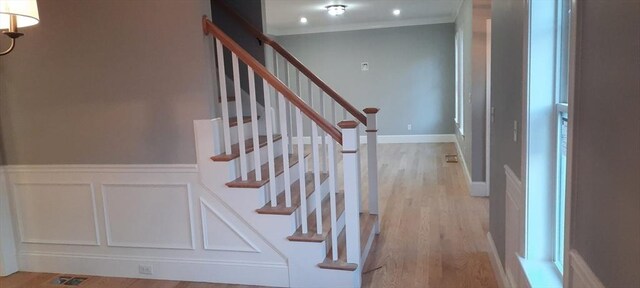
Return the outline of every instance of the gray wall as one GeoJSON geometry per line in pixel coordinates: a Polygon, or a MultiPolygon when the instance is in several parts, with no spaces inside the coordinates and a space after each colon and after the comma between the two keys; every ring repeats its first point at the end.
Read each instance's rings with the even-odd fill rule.
{"type": "Polygon", "coordinates": [[[579,57],[577,64],[577,83],[575,98],[575,132],[572,218],[571,247],[579,253],[606,287],[638,287],[640,283],[640,105],[640,0],[618,0],[596,1],[580,1],[579,14],[581,18],[580,37],[578,41],[579,57]]]}
{"type": "Polygon", "coordinates": [[[472,152],[472,136],[474,131],[472,131],[472,109],[471,102],[472,68],[473,16],[473,0],[464,0],[456,20],[456,31],[461,33],[463,44],[462,52],[463,70],[463,92],[464,108],[463,112],[464,116],[464,136],[459,133],[458,129],[455,130],[456,136],[464,159],[467,166],[462,168],[468,169],[469,175],[472,175],[472,167],[473,163],[472,152]]]}
{"type": "Polygon", "coordinates": [[[210,14],[209,0],[188,0],[180,1],[164,0],[102,1],[58,0],[54,1],[39,1],[41,24],[22,30],[27,34],[18,41],[17,49],[9,55],[0,57],[0,119],[5,160],[9,164],[153,164],[196,163],[192,120],[210,118],[211,99],[213,95],[211,65],[211,40],[202,35],[201,15],[210,14]]]}
{"type": "Polygon", "coordinates": [[[492,105],[495,109],[494,121],[491,125],[491,139],[490,204],[490,231],[503,264],[505,253],[505,179],[504,165],[509,166],[517,175],[521,177],[521,165],[522,147],[520,134],[514,143],[513,138],[513,125],[514,121],[522,122],[522,76],[524,46],[523,48],[524,10],[524,2],[520,0],[499,0],[492,3],[492,84],[491,89],[492,105]]]}
{"type": "Polygon", "coordinates": [[[485,182],[485,142],[486,72],[486,41],[487,37],[486,20],[491,18],[491,2],[487,0],[465,0],[462,5],[456,23],[456,29],[463,32],[464,92],[464,137],[456,130],[456,134],[466,163],[473,181],[485,182]]]}
{"type": "Polygon", "coordinates": [[[453,134],[454,98],[454,24],[438,24],[431,25],[339,32],[284,36],[277,38],[280,43],[341,95],[359,109],[370,107],[381,107],[378,117],[380,135],[441,134],[453,134]],[[367,61],[371,69],[367,72],[361,71],[360,64],[367,61]],[[407,124],[412,124],[412,131],[407,130],[407,124]]]}

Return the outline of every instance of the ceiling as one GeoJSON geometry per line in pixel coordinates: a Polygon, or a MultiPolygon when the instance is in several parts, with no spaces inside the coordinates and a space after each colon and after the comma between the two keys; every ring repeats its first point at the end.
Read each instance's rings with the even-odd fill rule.
{"type": "Polygon", "coordinates": [[[461,4],[463,0],[265,0],[266,12],[267,33],[274,35],[283,35],[315,33],[406,26],[454,22],[461,4]],[[332,16],[328,14],[325,7],[331,4],[342,4],[347,6],[346,13],[338,16],[332,16]],[[397,17],[392,13],[395,8],[401,10],[401,14],[397,17]],[[307,23],[300,23],[301,16],[307,18],[307,23]]]}

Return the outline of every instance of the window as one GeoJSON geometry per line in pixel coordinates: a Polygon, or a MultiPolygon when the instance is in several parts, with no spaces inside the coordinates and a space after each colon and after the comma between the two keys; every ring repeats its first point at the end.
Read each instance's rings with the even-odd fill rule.
{"type": "Polygon", "coordinates": [[[565,209],[568,142],[569,112],[569,62],[570,52],[569,48],[570,30],[570,0],[528,1],[529,20],[528,25],[527,93],[525,117],[526,123],[524,173],[526,210],[525,221],[525,254],[522,263],[531,287],[545,286],[540,283],[553,283],[553,287],[561,285],[564,262],[565,209]]]}
{"type": "Polygon", "coordinates": [[[455,34],[455,117],[454,119],[461,136],[464,135],[464,108],[463,110],[464,102],[464,67],[463,34],[461,29],[455,34]]]}

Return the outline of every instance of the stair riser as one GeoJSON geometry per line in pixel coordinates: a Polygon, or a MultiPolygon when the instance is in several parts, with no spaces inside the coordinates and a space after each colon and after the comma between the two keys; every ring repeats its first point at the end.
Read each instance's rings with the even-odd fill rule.
{"type": "MultiPolygon", "coordinates": [[[[232,167],[229,171],[234,171],[229,176],[229,181],[231,181],[239,177],[240,177],[240,157],[235,159],[228,162],[232,167]]],[[[268,146],[266,145],[260,148],[259,150],[261,166],[269,161],[268,152],[268,146]]],[[[247,154],[247,171],[251,171],[255,169],[255,164],[254,159],[256,151],[255,150],[247,154]]],[[[279,141],[274,141],[274,157],[276,158],[282,155],[282,147],[281,140],[277,140],[279,141]]]]}

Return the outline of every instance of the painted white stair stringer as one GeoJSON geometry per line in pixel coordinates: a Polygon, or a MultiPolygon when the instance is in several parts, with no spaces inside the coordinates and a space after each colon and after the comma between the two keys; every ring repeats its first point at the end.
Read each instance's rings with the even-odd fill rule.
{"type": "MultiPolygon", "coordinates": [[[[258,189],[248,188],[229,188],[224,184],[236,178],[236,169],[234,161],[226,162],[214,162],[209,159],[216,151],[220,151],[220,119],[212,120],[194,120],[199,171],[202,183],[214,193],[242,218],[277,251],[287,259],[289,268],[289,287],[359,287],[361,282],[361,266],[355,271],[348,271],[321,269],[316,265],[325,259],[331,241],[325,241],[318,243],[289,241],[286,237],[293,234],[301,221],[307,221],[301,218],[299,208],[293,215],[272,215],[258,214],[255,210],[267,203],[268,199],[268,184],[258,189]]],[[[296,165],[290,169],[292,173],[291,182],[298,180],[296,165]]],[[[279,192],[283,190],[283,179],[282,175],[276,179],[279,192]]],[[[324,197],[328,190],[328,180],[320,187],[324,197]]],[[[309,214],[315,209],[313,201],[307,201],[309,214]]],[[[339,232],[344,225],[344,217],[340,217],[339,222],[339,232]]],[[[262,158],[266,163],[266,157],[262,158]]],[[[259,150],[266,150],[265,147],[259,150]]]]}

